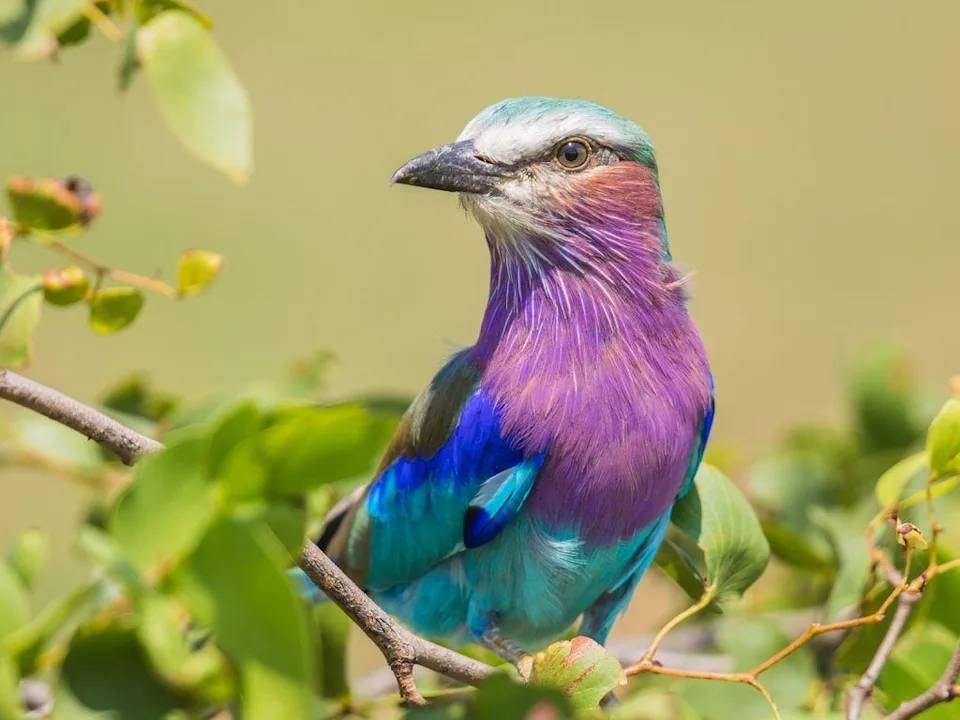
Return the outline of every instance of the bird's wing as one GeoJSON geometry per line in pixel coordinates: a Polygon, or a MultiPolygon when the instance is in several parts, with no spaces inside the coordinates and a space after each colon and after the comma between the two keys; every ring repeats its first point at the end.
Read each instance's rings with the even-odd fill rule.
{"type": "MultiPolygon", "coordinates": [[[[610,589],[601,595],[585,613],[579,630],[580,634],[591,637],[602,644],[617,618],[626,608],[636,586],[653,561],[666,533],[672,507],[648,526],[627,570],[618,582],[610,589]]],[[[692,487],[694,478],[700,465],[713,423],[715,404],[713,398],[701,422],[697,437],[691,452],[684,482],[676,498],[683,498],[692,487]]]]}
{"type": "Polygon", "coordinates": [[[369,589],[382,589],[418,578],[437,563],[462,549],[481,545],[493,538],[517,512],[528,494],[543,461],[543,455],[527,456],[502,434],[494,400],[479,386],[479,372],[463,351],[450,360],[408,410],[372,482],[330,514],[320,545],[358,582],[369,589]]]}

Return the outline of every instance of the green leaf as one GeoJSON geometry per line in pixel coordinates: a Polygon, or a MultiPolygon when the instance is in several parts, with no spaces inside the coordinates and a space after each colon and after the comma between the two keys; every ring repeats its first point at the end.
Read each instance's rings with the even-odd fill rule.
{"type": "Polygon", "coordinates": [[[138,34],[138,52],[158,106],[167,123],[185,146],[202,160],[239,182],[246,181],[252,170],[252,121],[248,98],[229,63],[209,33],[193,14],[177,10],[169,10],[160,13],[143,26],[138,34]]]}
{"type": "Polygon", "coordinates": [[[116,287],[99,290],[94,294],[90,304],[89,324],[95,332],[102,334],[111,334],[125,328],[133,322],[141,311],[145,300],[142,292],[136,288],[128,287],[116,287]]]}
{"type": "Polygon", "coordinates": [[[298,498],[320,485],[346,480],[370,472],[395,429],[396,418],[371,412],[358,403],[330,406],[300,405],[279,410],[259,421],[249,410],[238,418],[236,427],[224,425],[216,432],[215,461],[229,498],[234,501],[252,500],[259,497],[282,498],[298,498]],[[255,434],[249,434],[255,425],[260,425],[255,434]]]}
{"type": "MultiPolygon", "coordinates": [[[[712,720],[770,720],[772,713],[769,705],[755,689],[739,684],[720,682],[706,682],[698,683],[682,682],[676,686],[678,693],[699,715],[712,720]]],[[[787,645],[792,638],[773,621],[766,618],[732,618],[719,625],[717,642],[721,652],[733,659],[733,670],[742,671],[750,669],[787,645]]],[[[780,707],[785,709],[803,706],[818,681],[814,655],[809,648],[804,647],[790,655],[763,674],[762,681],[780,707]]]]}
{"type": "Polygon", "coordinates": [[[259,453],[268,471],[271,493],[279,495],[299,495],[321,484],[349,479],[372,469],[394,430],[394,421],[370,412],[359,404],[352,403],[324,407],[304,406],[281,411],[274,416],[273,423],[262,431],[259,441],[259,453]]]}
{"type": "Polygon", "coordinates": [[[629,695],[621,702],[610,708],[606,716],[613,720],[700,720],[700,716],[680,697],[675,694],[664,689],[654,688],[645,688],[629,695]]]}
{"type": "Polygon", "coordinates": [[[20,579],[13,569],[4,562],[0,562],[0,641],[3,641],[6,637],[26,624],[30,616],[30,608],[25,589],[20,579]]]}
{"type": "Polygon", "coordinates": [[[15,20],[20,17],[24,10],[25,6],[24,0],[0,0],[0,26],[5,25],[15,20]]]}
{"type": "MultiPolygon", "coordinates": [[[[912,628],[898,644],[882,670],[876,686],[882,691],[881,701],[888,710],[892,710],[902,702],[915,696],[933,686],[942,674],[950,659],[957,641],[951,633],[936,625],[931,624],[912,628]]],[[[924,712],[923,720],[956,720],[956,709],[942,704],[924,712]]]]}
{"type": "Polygon", "coordinates": [[[187,250],[181,254],[178,264],[178,291],[182,297],[202,292],[214,280],[221,270],[224,260],[222,255],[208,251],[198,250],[187,250]]]}
{"type": "Polygon", "coordinates": [[[4,266],[0,272],[0,368],[18,367],[29,363],[32,355],[32,338],[39,320],[42,300],[40,277],[33,275],[19,275],[10,270],[9,266],[4,266]]]}
{"type": "Polygon", "coordinates": [[[74,638],[61,670],[55,698],[56,716],[58,720],[169,720],[167,714],[178,708],[179,702],[175,694],[158,680],[151,670],[134,629],[128,626],[113,624],[105,626],[92,624],[81,629],[74,638]]]}
{"type": "Polygon", "coordinates": [[[215,427],[211,435],[208,464],[210,473],[213,477],[218,474],[226,457],[242,442],[254,436],[261,426],[262,417],[256,403],[248,401],[231,408],[215,427]]]}
{"type": "Polygon", "coordinates": [[[282,498],[264,504],[261,512],[257,513],[259,517],[263,519],[276,537],[286,550],[291,561],[294,562],[302,550],[306,531],[306,508],[302,499],[287,500],[282,498]]]}
{"type": "Polygon", "coordinates": [[[505,674],[496,673],[484,681],[478,689],[474,706],[470,714],[471,720],[528,720],[541,717],[545,720],[561,720],[574,717],[574,712],[569,700],[562,692],[553,687],[524,685],[518,684],[505,674]],[[532,715],[535,708],[539,715],[532,715]]]}
{"type": "Polygon", "coordinates": [[[960,454],[960,400],[952,398],[946,402],[929,427],[926,444],[927,457],[931,471],[936,477],[948,472],[960,470],[960,462],[958,458],[960,454]]]}
{"type": "Polygon", "coordinates": [[[834,557],[828,544],[816,527],[808,523],[802,532],[777,517],[768,517],[761,521],[763,532],[771,547],[771,552],[784,562],[795,567],[814,570],[824,570],[832,567],[834,557]]]}
{"type": "Polygon", "coordinates": [[[867,545],[859,533],[851,534],[851,528],[865,528],[873,513],[872,503],[864,502],[857,508],[848,510],[816,508],[812,508],[812,516],[815,522],[829,533],[837,560],[837,572],[823,614],[825,620],[839,619],[842,612],[857,607],[865,588],[870,560],[867,545]]]}
{"type": "Polygon", "coordinates": [[[141,571],[161,572],[176,566],[186,553],[191,551],[208,527],[215,513],[214,496],[215,488],[205,474],[207,442],[200,438],[188,438],[142,460],[136,467],[133,482],[124,492],[117,504],[110,522],[111,535],[129,560],[141,571]]]}
{"type": "Polygon", "coordinates": [[[214,26],[211,18],[194,5],[186,0],[139,0],[136,4],[136,13],[139,23],[147,23],[157,15],[168,10],[181,10],[192,14],[203,27],[209,30],[214,26]]]}
{"type": "Polygon", "coordinates": [[[702,595],[707,585],[707,581],[703,574],[704,558],[703,551],[698,547],[693,539],[686,535],[672,523],[668,529],[667,535],[656,556],[655,561],[660,568],[680,586],[691,599],[698,600],[702,595]]]}
{"type": "Polygon", "coordinates": [[[914,411],[916,382],[914,369],[905,358],[902,352],[890,347],[877,347],[862,358],[855,369],[851,380],[854,410],[861,444],[866,451],[891,450],[902,450],[914,442],[922,431],[915,419],[914,411]]]}
{"type": "Polygon", "coordinates": [[[58,663],[77,628],[88,619],[105,603],[115,599],[115,588],[107,589],[102,579],[86,584],[53,601],[28,623],[8,638],[8,646],[25,676],[48,670],[51,664],[58,663]]]}
{"type": "Polygon", "coordinates": [[[950,492],[960,484],[960,477],[956,476],[952,476],[947,479],[931,483],[929,489],[923,489],[915,492],[902,499],[898,504],[898,509],[902,511],[916,506],[927,501],[928,497],[932,499],[939,497],[950,492]]]}
{"type": "Polygon", "coordinates": [[[46,270],[42,277],[42,283],[44,299],[51,304],[59,306],[67,306],[82,301],[86,296],[89,289],[89,281],[82,269],[76,266],[46,270]]]}
{"type": "Polygon", "coordinates": [[[189,637],[185,611],[170,598],[154,593],[147,593],[140,598],[140,622],[137,627],[137,633],[151,666],[167,684],[204,705],[222,703],[230,699],[235,694],[229,665],[221,652],[211,642],[203,642],[196,646],[194,640],[189,637]]]}
{"type": "Polygon", "coordinates": [[[179,404],[179,400],[175,395],[157,390],[143,373],[134,373],[111,386],[103,395],[100,403],[107,409],[126,415],[144,419],[156,423],[167,419],[179,404]]]}
{"type": "Polygon", "coordinates": [[[17,416],[10,429],[11,437],[21,449],[35,452],[75,470],[84,471],[95,471],[103,467],[103,460],[98,447],[82,435],[67,427],[35,413],[22,413],[17,416]]]}
{"type": "Polygon", "coordinates": [[[310,610],[311,630],[310,636],[314,638],[317,655],[316,664],[319,670],[317,675],[318,693],[323,698],[344,703],[350,699],[350,689],[347,671],[347,645],[351,626],[351,622],[340,608],[329,602],[312,606],[310,610]]]}
{"type": "Polygon", "coordinates": [[[918,452],[903,459],[886,471],[876,482],[875,493],[882,508],[891,508],[896,505],[907,486],[921,475],[926,475],[927,469],[927,455],[923,452],[918,452]]]}
{"type": "Polygon", "coordinates": [[[769,546],[754,512],[743,494],[723,473],[709,465],[701,465],[691,490],[674,508],[671,520],[702,549],[705,561],[704,575],[708,584],[707,590],[719,601],[741,594],[762,574],[769,558],[769,546]]]}
{"type": "Polygon", "coordinates": [[[17,575],[25,588],[31,589],[39,573],[45,564],[49,549],[49,540],[45,533],[35,529],[29,529],[20,534],[9,551],[7,561],[10,567],[17,575]]]}
{"type": "Polygon", "coordinates": [[[93,220],[100,208],[100,196],[86,182],[76,178],[61,179],[55,178],[35,178],[13,177],[7,181],[7,192],[13,215],[19,227],[26,231],[44,236],[78,230],[93,220]]]}
{"type": "Polygon", "coordinates": [[[286,554],[269,532],[261,526],[225,519],[212,527],[177,575],[178,584],[193,616],[213,628],[218,646],[230,656],[239,672],[242,703],[241,716],[251,718],[311,718],[312,656],[302,604],[285,574],[286,554]]]}
{"type": "Polygon", "coordinates": [[[23,705],[20,694],[19,685],[19,676],[14,662],[2,647],[0,649],[0,720],[21,720],[23,716],[23,705]]]}
{"type": "Polygon", "coordinates": [[[521,662],[520,671],[529,677],[529,684],[557,688],[568,696],[575,711],[581,712],[597,708],[601,700],[615,688],[626,684],[626,677],[620,663],[600,645],[589,637],[579,636],[569,640],[555,642],[543,651],[527,657],[521,662]]]}

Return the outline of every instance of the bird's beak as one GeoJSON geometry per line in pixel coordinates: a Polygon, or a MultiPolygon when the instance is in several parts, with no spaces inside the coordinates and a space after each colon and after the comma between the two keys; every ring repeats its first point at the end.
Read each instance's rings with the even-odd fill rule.
{"type": "Polygon", "coordinates": [[[392,182],[455,192],[489,194],[495,190],[498,182],[505,174],[505,168],[480,158],[475,151],[473,141],[469,140],[440,146],[415,157],[399,168],[392,177],[392,182]]]}

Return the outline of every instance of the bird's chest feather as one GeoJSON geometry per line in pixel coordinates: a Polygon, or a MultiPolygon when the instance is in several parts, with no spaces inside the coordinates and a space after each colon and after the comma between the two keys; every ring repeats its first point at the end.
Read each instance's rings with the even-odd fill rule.
{"type": "Polygon", "coordinates": [[[680,309],[649,321],[619,326],[601,338],[588,325],[554,324],[525,335],[523,326],[506,337],[486,366],[481,383],[496,400],[504,433],[529,451],[548,453],[524,511],[547,527],[574,532],[593,543],[608,544],[634,536],[669,508],[684,481],[702,421],[710,403],[711,382],[702,344],[685,311],[680,309]]]}

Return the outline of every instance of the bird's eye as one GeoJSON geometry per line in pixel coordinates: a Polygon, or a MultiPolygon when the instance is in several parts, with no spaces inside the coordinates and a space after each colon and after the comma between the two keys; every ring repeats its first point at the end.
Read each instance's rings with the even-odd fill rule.
{"type": "Polygon", "coordinates": [[[567,169],[578,169],[584,166],[589,158],[590,152],[589,148],[583,141],[577,140],[568,140],[561,143],[557,149],[556,158],[560,165],[567,169]]]}

